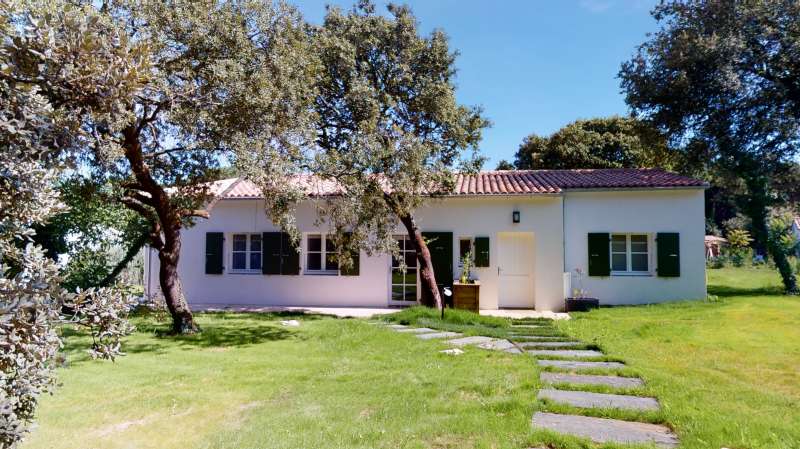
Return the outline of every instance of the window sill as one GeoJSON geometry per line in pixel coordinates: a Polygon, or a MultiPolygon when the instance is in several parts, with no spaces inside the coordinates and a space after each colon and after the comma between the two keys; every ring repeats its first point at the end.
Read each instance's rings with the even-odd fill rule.
{"type": "Polygon", "coordinates": [[[340,272],[336,271],[320,271],[306,270],[305,272],[304,270],[304,275],[323,276],[338,276],[340,272]]]}
{"type": "Polygon", "coordinates": [[[262,274],[262,272],[259,268],[259,270],[232,270],[227,272],[228,274],[243,275],[249,275],[262,274]]]}
{"type": "Polygon", "coordinates": [[[611,276],[618,277],[652,277],[654,273],[648,272],[611,272],[611,276]]]}

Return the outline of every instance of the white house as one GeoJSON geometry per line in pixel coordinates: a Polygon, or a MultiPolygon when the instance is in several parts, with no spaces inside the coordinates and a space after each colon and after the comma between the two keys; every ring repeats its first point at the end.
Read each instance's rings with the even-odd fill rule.
{"type": "MultiPolygon", "coordinates": [[[[453,195],[431,201],[415,214],[421,229],[435,238],[430,246],[438,282],[449,285],[459,274],[459,255],[473,248],[477,262],[472,275],[481,281],[480,302],[481,309],[518,308],[559,311],[575,288],[581,288],[604,304],[638,304],[705,297],[704,210],[704,182],[655,169],[600,169],[590,170],[495,171],[459,176],[453,195]]],[[[266,216],[257,188],[244,179],[217,182],[217,199],[211,206],[211,218],[183,231],[180,274],[187,299],[192,305],[263,305],[377,307],[414,304],[420,292],[413,251],[406,242],[405,229],[398,225],[397,238],[408,266],[404,275],[389,255],[369,257],[362,253],[353,272],[342,273],[327,254],[334,249],[326,242],[326,227],[316,225],[315,198],[300,205],[296,219],[303,240],[296,250],[266,216]]],[[[153,253],[146,268],[148,294],[158,291],[157,259],[153,253]]],[[[316,199],[331,192],[324,186],[311,193],[316,199]]]]}

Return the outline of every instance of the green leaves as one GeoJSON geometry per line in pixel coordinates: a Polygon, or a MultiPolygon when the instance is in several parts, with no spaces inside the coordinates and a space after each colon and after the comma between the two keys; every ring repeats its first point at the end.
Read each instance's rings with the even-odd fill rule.
{"type": "Polygon", "coordinates": [[[387,17],[375,13],[375,7],[369,2],[362,2],[350,12],[331,7],[321,27],[312,28],[314,51],[319,57],[320,70],[315,75],[316,151],[312,170],[323,178],[336,181],[345,194],[326,203],[320,213],[335,230],[353,229],[355,240],[366,249],[384,252],[394,247],[392,235],[398,215],[407,214],[422,205],[429,196],[450,192],[453,182],[453,171],[459,169],[475,170],[482,161],[476,151],[482,130],[489,125],[479,109],[458,104],[453,83],[455,52],[450,50],[446,36],[440,30],[424,37],[419,34],[416,20],[408,7],[389,5],[387,17]]]}
{"type": "Polygon", "coordinates": [[[520,169],[565,169],[588,168],[633,168],[652,167],[673,169],[679,159],[678,152],[668,149],[665,137],[639,120],[623,117],[613,116],[611,117],[574,121],[546,138],[531,134],[524,140],[515,156],[515,166],[520,169]]]}

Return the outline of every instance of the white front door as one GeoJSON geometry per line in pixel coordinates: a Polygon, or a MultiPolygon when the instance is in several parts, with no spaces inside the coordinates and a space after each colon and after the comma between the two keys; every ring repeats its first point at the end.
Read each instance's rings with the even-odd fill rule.
{"type": "Polygon", "coordinates": [[[515,308],[534,308],[533,282],[534,262],[534,238],[532,233],[514,232],[498,233],[498,274],[499,278],[498,301],[498,307],[515,308]]]}

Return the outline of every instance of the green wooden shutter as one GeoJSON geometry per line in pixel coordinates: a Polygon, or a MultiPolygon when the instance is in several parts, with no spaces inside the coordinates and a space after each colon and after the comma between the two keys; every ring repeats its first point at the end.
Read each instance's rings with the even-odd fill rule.
{"type": "Polygon", "coordinates": [[[220,232],[208,232],[206,235],[206,248],[205,271],[206,274],[222,274],[224,269],[223,260],[223,249],[224,235],[220,232]]]}
{"type": "Polygon", "coordinates": [[[474,239],[475,255],[475,267],[490,267],[490,241],[489,237],[477,237],[474,239]]]}
{"type": "MultiPolygon", "coordinates": [[[[339,273],[343,276],[359,276],[360,272],[360,250],[356,249],[349,253],[352,261],[352,266],[349,268],[341,268],[339,273]]],[[[346,233],[346,242],[349,243],[352,233],[346,233]]]]}
{"type": "Polygon", "coordinates": [[[658,233],[656,238],[657,248],[657,275],[660,277],[680,277],[679,233],[658,233]]]}
{"type": "Polygon", "coordinates": [[[281,233],[281,263],[280,274],[287,275],[298,275],[300,272],[300,258],[299,249],[292,244],[289,234],[285,233],[281,233]]]}
{"type": "Polygon", "coordinates": [[[588,276],[610,276],[610,233],[588,233],[588,276]]]}
{"type": "Polygon", "coordinates": [[[441,292],[444,287],[452,287],[453,281],[453,232],[423,232],[422,235],[429,242],[427,246],[431,255],[431,260],[436,280],[441,292]]]}
{"type": "Polygon", "coordinates": [[[262,273],[272,275],[281,274],[281,232],[264,232],[262,235],[262,273]]]}

